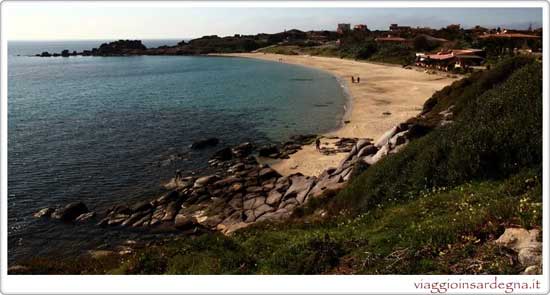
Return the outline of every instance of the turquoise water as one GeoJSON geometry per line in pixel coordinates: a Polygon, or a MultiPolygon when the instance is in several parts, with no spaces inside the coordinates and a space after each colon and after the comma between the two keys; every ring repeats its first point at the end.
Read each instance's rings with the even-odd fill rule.
{"type": "Polygon", "coordinates": [[[8,216],[10,260],[31,254],[41,254],[62,249],[81,249],[113,239],[113,231],[83,226],[75,226],[32,219],[31,214],[41,208],[82,200],[93,210],[100,210],[117,203],[150,197],[160,192],[160,184],[172,176],[176,169],[192,170],[206,167],[207,158],[219,148],[247,141],[262,143],[283,141],[293,134],[320,133],[338,126],[344,113],[345,97],[339,82],[327,73],[304,67],[242,58],[165,56],[41,58],[25,56],[43,51],[80,50],[96,46],[89,43],[9,43],[8,73],[8,216]],[[218,147],[201,151],[190,151],[188,147],[193,140],[216,136],[222,141],[218,147]]]}

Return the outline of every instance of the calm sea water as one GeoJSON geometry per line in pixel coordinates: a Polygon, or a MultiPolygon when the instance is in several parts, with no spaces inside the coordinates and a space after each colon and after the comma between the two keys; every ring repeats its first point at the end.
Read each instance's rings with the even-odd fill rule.
{"type": "MultiPolygon", "coordinates": [[[[344,113],[345,97],[339,82],[327,73],[303,67],[242,58],[165,56],[40,58],[27,56],[44,51],[59,52],[64,49],[81,50],[99,46],[101,41],[10,42],[8,46],[8,194],[9,260],[14,261],[34,255],[53,254],[70,255],[100,245],[138,236],[153,238],[157,236],[129,230],[101,229],[91,225],[72,225],[34,219],[31,214],[41,208],[82,200],[93,210],[101,210],[114,204],[152,197],[161,192],[161,184],[172,176],[176,169],[187,170],[205,168],[208,157],[219,148],[249,140],[259,143],[283,141],[293,134],[320,133],[338,126],[344,113]],[[190,151],[188,147],[195,139],[218,137],[222,141],[218,147],[201,151],[190,151]]],[[[144,41],[146,46],[173,45],[177,40],[144,41]]]]}

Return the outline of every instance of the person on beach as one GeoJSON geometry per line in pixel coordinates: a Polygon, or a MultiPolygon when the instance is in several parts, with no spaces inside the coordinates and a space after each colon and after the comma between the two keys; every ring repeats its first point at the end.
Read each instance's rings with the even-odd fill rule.
{"type": "Polygon", "coordinates": [[[355,79],[354,76],[351,76],[351,79],[352,83],[355,83],[355,79]]]}
{"type": "Polygon", "coordinates": [[[357,79],[357,83],[360,83],[360,77],[358,75],[357,79]]]}
{"type": "Polygon", "coordinates": [[[319,138],[317,138],[315,142],[316,146],[316,150],[319,151],[320,151],[320,148],[321,142],[319,138]]]}

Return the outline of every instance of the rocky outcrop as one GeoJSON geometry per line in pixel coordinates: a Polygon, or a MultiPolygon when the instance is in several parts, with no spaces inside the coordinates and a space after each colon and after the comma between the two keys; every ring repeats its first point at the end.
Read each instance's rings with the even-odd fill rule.
{"type": "MultiPolygon", "coordinates": [[[[400,124],[389,131],[374,144],[371,139],[340,138],[335,145],[338,152],[344,152],[348,154],[337,167],[327,169],[317,177],[295,174],[288,176],[282,176],[269,166],[259,164],[252,154],[256,149],[254,144],[247,142],[231,147],[227,147],[214,153],[209,162],[215,171],[207,175],[184,175],[184,171],[177,171],[173,179],[165,186],[169,191],[152,200],[146,200],[127,205],[119,205],[109,208],[96,224],[103,227],[119,226],[124,227],[170,227],[190,233],[200,232],[204,230],[215,230],[228,234],[257,222],[281,220],[289,218],[295,209],[306,204],[310,199],[333,195],[344,187],[351,178],[354,170],[358,166],[367,167],[374,164],[387,155],[396,152],[409,142],[408,133],[410,124],[400,124]]],[[[83,222],[96,218],[96,214],[88,212],[87,207],[75,203],[56,210],[46,208],[36,213],[37,217],[51,215],[61,219],[83,222]]],[[[310,144],[318,137],[313,135],[293,137],[280,148],[275,146],[264,146],[257,149],[258,153],[268,157],[280,156],[282,151],[288,155],[289,151],[300,149],[303,144],[310,144]]],[[[212,138],[196,142],[194,148],[202,148],[219,143],[217,139],[212,138]]]]}
{"type": "Polygon", "coordinates": [[[58,219],[64,221],[73,221],[82,214],[89,212],[89,211],[87,207],[84,203],[80,202],[75,202],[69,204],[64,207],[56,209],[53,213],[52,212],[51,218],[58,219]]]}
{"type": "Polygon", "coordinates": [[[497,244],[510,249],[516,252],[518,256],[518,260],[523,267],[525,267],[524,274],[542,274],[542,251],[541,232],[537,229],[528,230],[523,228],[507,228],[505,231],[495,242],[497,244]]]}

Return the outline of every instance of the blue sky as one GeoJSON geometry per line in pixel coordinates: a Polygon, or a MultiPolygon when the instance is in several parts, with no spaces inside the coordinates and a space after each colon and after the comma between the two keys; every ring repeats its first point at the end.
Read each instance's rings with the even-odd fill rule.
{"type": "Polygon", "coordinates": [[[428,26],[437,28],[453,23],[460,23],[464,27],[470,27],[478,24],[489,27],[526,28],[530,23],[539,28],[542,24],[542,9],[538,8],[314,8],[247,8],[167,7],[145,7],[141,6],[125,7],[120,6],[97,7],[67,3],[59,4],[33,2],[32,6],[24,3],[7,2],[5,23],[9,40],[63,40],[86,39],[114,39],[121,38],[146,39],[189,38],[215,34],[222,36],[240,34],[272,33],[294,28],[305,30],[335,29],[336,24],[340,22],[367,24],[370,29],[386,29],[390,23],[414,26],[428,26]]]}

